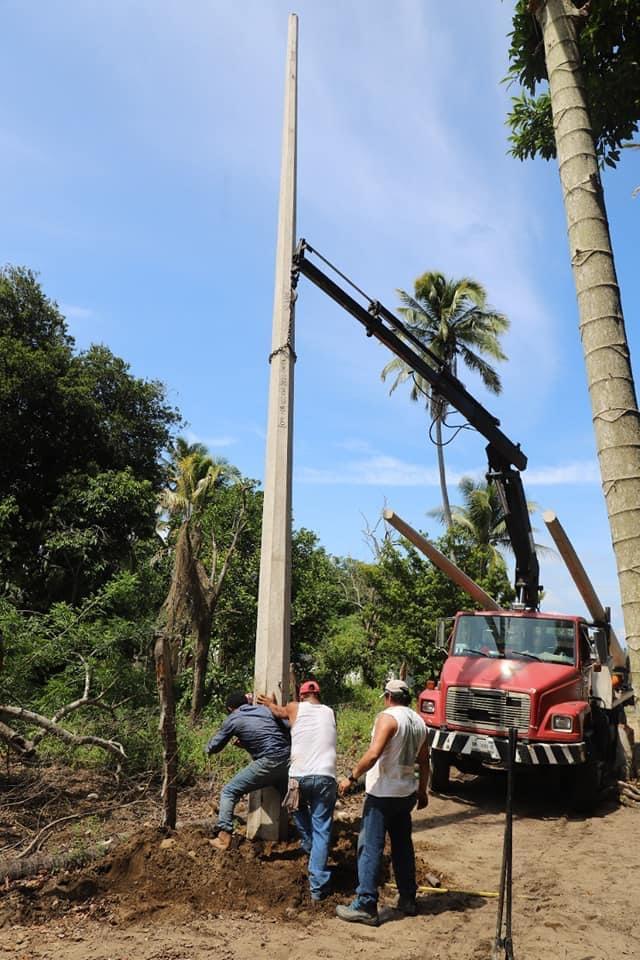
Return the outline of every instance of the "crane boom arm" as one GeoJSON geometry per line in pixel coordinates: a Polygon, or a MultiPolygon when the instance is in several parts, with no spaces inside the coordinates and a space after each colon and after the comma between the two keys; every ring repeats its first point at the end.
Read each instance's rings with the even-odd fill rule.
{"type": "Polygon", "coordinates": [[[512,442],[500,429],[500,421],[472,396],[437,355],[428,350],[397,317],[380,303],[359,292],[367,302],[366,308],[308,258],[307,254],[318,253],[304,240],[300,240],[293,257],[292,283],[295,288],[300,274],[310,280],[364,326],[368,336],[374,336],[429,384],[432,391],[456,409],[489,442],[486,449],[490,470],[487,477],[496,486],[502,505],[506,526],[516,559],[516,599],[530,609],[538,609],[540,589],[538,564],[525,496],[519,471],[526,469],[527,459],[519,445],[512,442]]]}

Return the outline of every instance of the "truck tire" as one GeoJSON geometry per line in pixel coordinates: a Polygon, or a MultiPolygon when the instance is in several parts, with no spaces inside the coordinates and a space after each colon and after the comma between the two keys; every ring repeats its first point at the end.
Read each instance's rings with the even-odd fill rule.
{"type": "Polygon", "coordinates": [[[600,764],[594,760],[590,760],[574,769],[573,774],[573,782],[570,797],[571,807],[576,813],[588,814],[592,812],[596,806],[599,798],[601,786],[601,773],[600,764]]]}
{"type": "Polygon", "coordinates": [[[450,761],[448,756],[444,751],[438,750],[432,750],[430,760],[430,789],[436,792],[445,792],[449,789],[450,779],[450,761]]]}

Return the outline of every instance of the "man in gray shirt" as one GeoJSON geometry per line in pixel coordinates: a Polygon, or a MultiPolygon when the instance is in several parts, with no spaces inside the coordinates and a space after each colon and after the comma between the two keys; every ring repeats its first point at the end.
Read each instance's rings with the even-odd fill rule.
{"type": "Polygon", "coordinates": [[[233,738],[239,741],[240,745],[250,753],[252,761],[230,780],[221,790],[218,818],[218,835],[212,845],[217,849],[223,851],[228,849],[232,840],[234,808],[243,795],[257,789],[274,786],[283,796],[287,788],[290,747],[290,735],[286,721],[276,719],[267,707],[249,704],[244,692],[236,691],[227,696],[226,707],[229,714],[218,731],[208,742],[205,751],[208,755],[219,752],[233,738]]]}

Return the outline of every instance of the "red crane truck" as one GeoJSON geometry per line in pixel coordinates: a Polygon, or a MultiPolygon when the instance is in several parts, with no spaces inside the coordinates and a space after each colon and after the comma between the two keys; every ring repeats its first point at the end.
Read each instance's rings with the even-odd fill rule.
{"type": "Polygon", "coordinates": [[[608,659],[605,634],[578,616],[526,610],[498,611],[461,611],[456,616],[448,647],[448,653],[437,686],[429,687],[419,695],[418,708],[429,730],[431,748],[431,786],[437,791],[447,790],[451,765],[465,772],[479,772],[485,764],[502,764],[506,758],[508,728],[517,728],[516,763],[542,767],[572,767],[572,804],[583,809],[590,807],[607,775],[619,777],[618,725],[624,725],[624,703],[631,698],[625,666],[610,671],[599,657],[608,659]]]}
{"type": "Polygon", "coordinates": [[[433,789],[446,789],[451,765],[474,771],[485,765],[505,762],[509,727],[518,729],[516,761],[534,766],[572,766],[574,774],[574,800],[583,807],[592,802],[605,775],[617,773],[618,729],[624,722],[624,703],[633,699],[627,663],[612,662],[610,651],[610,627],[606,615],[591,623],[578,616],[539,612],[539,568],[520,471],[526,469],[527,459],[522,450],[501,431],[499,421],[472,396],[438,356],[432,353],[391,311],[367,295],[302,239],[293,256],[292,285],[294,290],[302,273],[363,325],[368,336],[374,336],[430,385],[431,391],[453,406],[487,441],[488,481],[496,486],[515,559],[515,601],[511,610],[462,611],[456,616],[441,677],[419,696],[419,710],[430,732],[433,789]],[[314,254],[366,303],[366,307],[308,258],[314,254]]]}

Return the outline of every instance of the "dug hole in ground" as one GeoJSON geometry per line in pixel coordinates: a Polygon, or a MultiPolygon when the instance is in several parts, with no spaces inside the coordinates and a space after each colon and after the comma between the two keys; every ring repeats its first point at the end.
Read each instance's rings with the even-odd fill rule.
{"type": "MultiPolygon", "coordinates": [[[[123,798],[107,780],[67,771],[27,783],[19,770],[7,783],[0,818],[0,870],[8,864],[29,814],[43,825],[66,813],[79,819],[62,824],[43,845],[42,857],[70,849],[108,852],[74,869],[44,869],[36,876],[4,880],[0,897],[0,956],[20,960],[156,960],[238,960],[263,956],[273,960],[372,956],[380,960],[489,960],[495,933],[497,900],[483,894],[497,891],[502,850],[505,776],[454,777],[448,795],[432,795],[427,809],[414,814],[414,835],[420,884],[435,876],[449,892],[419,894],[419,916],[407,919],[393,909],[396,893],[390,885],[382,888],[380,928],[346,924],[335,918],[335,904],[350,900],[355,882],[355,852],[362,795],[348,799],[336,823],[333,857],[335,895],[316,907],[308,897],[305,859],[294,840],[285,844],[248,843],[239,833],[233,850],[223,855],[211,848],[212,802],[204,782],[180,792],[180,829],[169,835],[157,830],[156,790],[123,798]]],[[[640,957],[640,845],[637,840],[640,812],[608,800],[590,818],[568,815],[562,794],[519,777],[515,785],[513,942],[518,960],[603,960],[640,957]]]]}

